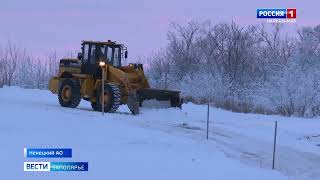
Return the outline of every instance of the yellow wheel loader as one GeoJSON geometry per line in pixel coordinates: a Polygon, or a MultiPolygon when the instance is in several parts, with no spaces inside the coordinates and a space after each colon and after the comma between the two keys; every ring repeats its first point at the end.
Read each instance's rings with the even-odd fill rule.
{"type": "Polygon", "coordinates": [[[81,53],[79,53],[77,59],[61,59],[60,62],[58,74],[49,81],[49,90],[53,93],[58,95],[58,99],[61,106],[72,108],[76,108],[82,99],[92,102],[91,103],[93,110],[108,112],[115,112],[121,104],[127,104],[130,111],[134,114],[139,114],[139,108],[144,100],[151,99],[155,99],[161,101],[170,101],[172,107],[181,107],[182,103],[182,99],[180,97],[180,91],[158,89],[150,88],[148,81],[144,73],[143,66],[142,64],[130,64],[127,66],[122,66],[122,60],[128,56],[127,48],[122,44],[118,44],[109,40],[108,42],[88,41],[82,41],[81,53]],[[105,92],[101,92],[103,88],[105,92]]]}

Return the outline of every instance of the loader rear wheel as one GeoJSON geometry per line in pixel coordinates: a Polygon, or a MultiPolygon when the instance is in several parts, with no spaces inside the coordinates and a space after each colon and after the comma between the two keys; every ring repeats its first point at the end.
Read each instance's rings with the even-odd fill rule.
{"type": "Polygon", "coordinates": [[[80,90],[80,86],[78,81],[70,79],[66,79],[62,81],[58,92],[58,97],[60,105],[64,107],[74,108],[77,107],[81,100],[80,90]]]}
{"type": "Polygon", "coordinates": [[[120,90],[118,86],[114,84],[109,83],[104,85],[104,93],[102,93],[102,91],[101,87],[99,88],[98,89],[96,95],[96,103],[92,103],[92,105],[93,109],[98,111],[102,112],[102,99],[104,99],[104,112],[114,112],[119,108],[121,101],[121,95],[120,90]]]}

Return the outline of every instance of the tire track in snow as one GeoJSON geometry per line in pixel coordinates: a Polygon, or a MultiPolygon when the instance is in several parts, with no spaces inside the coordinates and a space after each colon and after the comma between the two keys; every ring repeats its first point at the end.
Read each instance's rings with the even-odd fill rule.
{"type": "MultiPolygon", "coordinates": [[[[272,165],[272,153],[273,143],[268,142],[250,137],[224,129],[216,125],[210,129],[209,140],[214,143],[217,148],[224,152],[226,156],[240,161],[248,165],[260,167],[266,169],[271,169],[272,165]]],[[[292,179],[297,180],[304,180],[309,179],[316,180],[320,179],[320,156],[313,153],[305,152],[286,146],[278,144],[277,147],[275,169],[292,179]]],[[[123,120],[134,125],[138,125],[142,128],[146,128],[150,129],[159,130],[173,135],[182,136],[196,140],[205,140],[205,124],[203,127],[197,126],[188,126],[181,124],[173,124],[167,123],[168,121],[161,122],[157,121],[129,121],[123,120]]]]}

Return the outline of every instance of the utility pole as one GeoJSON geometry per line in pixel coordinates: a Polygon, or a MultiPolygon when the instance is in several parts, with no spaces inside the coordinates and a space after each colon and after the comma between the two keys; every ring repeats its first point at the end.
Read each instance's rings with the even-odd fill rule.
{"type": "Polygon", "coordinates": [[[100,95],[101,101],[102,116],[104,116],[104,89],[105,73],[105,65],[106,65],[104,61],[100,61],[99,64],[102,70],[102,84],[101,82],[102,90],[102,94],[100,95]]]}
{"type": "Polygon", "coordinates": [[[274,137],[274,141],[273,152],[273,158],[272,169],[276,168],[275,167],[275,159],[276,147],[277,133],[277,121],[275,121],[274,137]]]}
{"type": "Polygon", "coordinates": [[[206,138],[208,141],[209,135],[209,104],[208,102],[207,109],[207,131],[206,138]]]}

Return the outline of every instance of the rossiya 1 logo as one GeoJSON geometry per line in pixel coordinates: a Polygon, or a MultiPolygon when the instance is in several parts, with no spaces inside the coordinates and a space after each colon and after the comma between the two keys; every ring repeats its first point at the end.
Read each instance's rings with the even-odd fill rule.
{"type": "Polygon", "coordinates": [[[260,19],[265,19],[270,23],[295,23],[296,21],[297,16],[297,12],[296,8],[283,8],[281,9],[257,9],[257,18],[260,19]]]}

